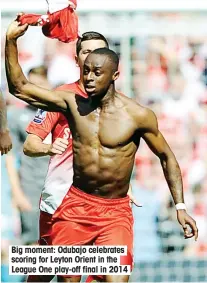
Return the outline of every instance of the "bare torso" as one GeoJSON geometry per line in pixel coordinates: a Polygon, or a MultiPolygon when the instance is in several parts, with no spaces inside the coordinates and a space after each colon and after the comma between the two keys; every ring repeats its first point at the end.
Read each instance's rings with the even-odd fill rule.
{"type": "Polygon", "coordinates": [[[85,192],[91,194],[107,198],[116,198],[126,196],[129,186],[130,179],[134,163],[134,159],[139,143],[140,138],[137,132],[137,123],[133,117],[133,107],[138,105],[130,99],[120,94],[116,94],[114,101],[108,106],[101,109],[97,108],[94,110],[89,101],[78,96],[71,98],[70,103],[71,117],[68,117],[73,137],[74,169],[74,185],[85,192]]]}

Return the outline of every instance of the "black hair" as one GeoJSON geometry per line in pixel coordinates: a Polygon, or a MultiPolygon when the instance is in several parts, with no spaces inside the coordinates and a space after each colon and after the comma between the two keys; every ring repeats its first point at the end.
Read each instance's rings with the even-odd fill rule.
{"type": "Polygon", "coordinates": [[[97,32],[91,31],[83,33],[81,37],[80,36],[76,44],[76,52],[77,56],[78,56],[81,49],[81,46],[82,42],[89,40],[101,40],[105,42],[106,46],[106,48],[109,48],[109,45],[107,39],[101,34],[97,32]]]}
{"type": "Polygon", "coordinates": [[[112,63],[113,65],[113,71],[117,71],[118,70],[119,62],[119,58],[117,54],[117,52],[116,54],[113,50],[106,48],[97,48],[99,49],[95,49],[92,53],[91,51],[91,54],[95,54],[106,55],[112,63]]]}

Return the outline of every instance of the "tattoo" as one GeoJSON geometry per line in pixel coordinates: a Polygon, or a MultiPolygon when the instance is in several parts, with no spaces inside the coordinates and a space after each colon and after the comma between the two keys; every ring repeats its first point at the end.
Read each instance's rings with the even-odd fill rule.
{"type": "Polygon", "coordinates": [[[7,129],[7,119],[6,104],[4,100],[2,92],[0,90],[0,132],[5,132],[7,129]]]}
{"type": "Polygon", "coordinates": [[[181,172],[180,168],[177,162],[174,158],[167,158],[169,159],[164,158],[162,159],[161,157],[161,163],[165,177],[172,195],[173,199],[175,204],[180,203],[184,203],[183,188],[183,186],[181,172]]]}

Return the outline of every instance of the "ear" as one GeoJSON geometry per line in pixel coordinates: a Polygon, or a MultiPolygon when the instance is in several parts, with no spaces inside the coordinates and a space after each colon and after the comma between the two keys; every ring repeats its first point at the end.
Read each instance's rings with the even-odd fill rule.
{"type": "Polygon", "coordinates": [[[76,66],[79,67],[78,60],[78,56],[76,54],[75,57],[76,66]]]}
{"type": "Polygon", "coordinates": [[[116,71],[113,75],[112,77],[113,81],[117,80],[119,78],[120,72],[118,71],[116,71]]]}

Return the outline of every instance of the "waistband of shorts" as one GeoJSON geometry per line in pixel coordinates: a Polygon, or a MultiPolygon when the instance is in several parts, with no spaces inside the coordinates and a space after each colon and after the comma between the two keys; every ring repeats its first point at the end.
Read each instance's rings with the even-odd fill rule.
{"type": "Polygon", "coordinates": [[[84,199],[84,201],[89,202],[96,205],[97,204],[103,205],[106,206],[123,205],[129,205],[129,201],[130,199],[128,195],[125,197],[121,198],[109,199],[103,198],[89,194],[86,193],[76,187],[75,187],[72,185],[69,191],[69,195],[70,194],[74,195],[82,200],[84,199]]]}

